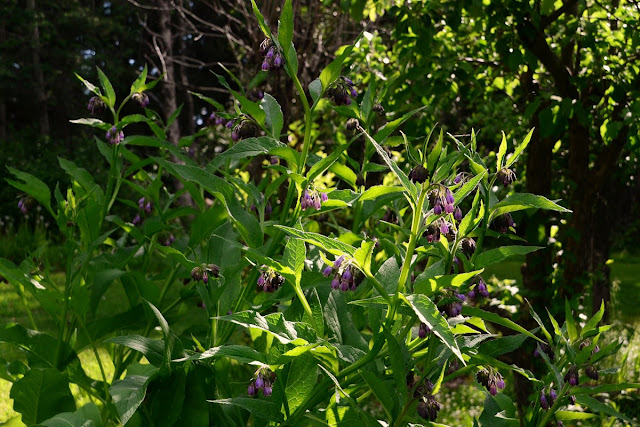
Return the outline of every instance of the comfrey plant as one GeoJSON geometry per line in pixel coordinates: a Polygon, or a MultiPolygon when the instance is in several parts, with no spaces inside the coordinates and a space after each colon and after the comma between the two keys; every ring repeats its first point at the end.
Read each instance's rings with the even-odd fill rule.
{"type": "MultiPolygon", "coordinates": [[[[57,185],[52,205],[50,189],[37,178],[11,168],[13,185],[54,216],[63,237],[67,263],[63,290],[58,288],[47,268],[35,270],[31,259],[19,265],[0,259],[0,274],[18,289],[30,292],[57,323],[56,336],[17,325],[4,326],[0,338],[26,351],[27,359],[7,365],[15,407],[26,424],[227,425],[411,425],[435,423],[443,410],[442,385],[459,376],[471,377],[487,395],[479,424],[545,426],[552,422],[608,415],[626,419],[612,407],[589,395],[640,387],[636,384],[594,384],[610,372],[599,369],[599,360],[617,351],[616,343],[599,348],[602,310],[580,329],[569,308],[562,328],[552,317],[553,336],[536,314],[540,327],[532,332],[493,312],[488,302],[494,289],[483,278],[485,267],[540,248],[522,244],[495,247],[495,241],[519,241],[511,213],[529,209],[568,210],[537,195],[503,192],[516,178],[512,168],[531,139],[531,131],[509,156],[507,138],[502,138],[496,155],[484,160],[478,151],[474,131],[465,141],[440,133],[436,139],[394,135],[401,125],[420,111],[387,112],[376,102],[377,84],[373,79],[362,93],[342,69],[354,46],[349,46],[305,89],[299,79],[298,60],[293,41],[293,6],[289,0],[283,5],[276,36],[253,1],[253,9],[265,39],[260,48],[263,71],[286,73],[297,90],[304,116],[287,130],[280,106],[272,95],[250,96],[257,88],[232,90],[222,75],[217,79],[235,98],[232,114],[211,98],[197,95],[213,107],[207,126],[223,126],[229,148],[204,167],[166,140],[166,131],[177,114],[162,122],[144,93],[156,83],[146,83],[146,68],[118,107],[114,89],[99,69],[100,88],[81,78],[91,95],[90,113],[111,115],[107,121],[95,117],[74,121],[101,129],[97,145],[111,168],[106,186],[99,185],[88,171],[61,158],[60,163],[72,178],[65,195],[57,185]],[[319,109],[335,111],[340,128],[348,128],[329,153],[320,153],[313,128],[319,109]],[[500,358],[526,344],[536,343],[536,352],[549,370],[541,378],[500,358]],[[524,376],[532,385],[531,406],[519,418],[512,400],[512,375],[524,376]],[[90,350],[100,366],[100,379],[88,377],[77,355],[90,350]],[[77,409],[68,384],[77,384],[94,402],[77,409]],[[126,135],[125,128],[133,122],[147,124],[152,136],[126,135]],[[249,162],[262,162],[263,173],[250,181],[244,172],[249,162]],[[121,107],[133,99],[141,113],[120,117],[121,107]],[[348,148],[355,142],[364,143],[362,157],[354,161],[348,148]],[[108,295],[120,297],[115,309],[102,307],[108,295]],[[498,325],[514,334],[497,337],[490,324],[498,325]],[[374,414],[362,409],[374,400],[382,410],[374,414]],[[386,114],[395,118],[379,128],[375,124],[386,114]],[[106,369],[104,347],[113,363],[113,373],[106,369]],[[387,185],[366,185],[377,174],[387,185]],[[189,207],[179,203],[186,192],[192,198],[189,207]],[[158,151],[147,157],[136,146],[158,151]],[[301,139],[299,151],[285,142],[301,139]],[[178,179],[182,185],[166,185],[178,179]]],[[[186,137],[179,145],[187,147],[195,138],[186,137]]]]}

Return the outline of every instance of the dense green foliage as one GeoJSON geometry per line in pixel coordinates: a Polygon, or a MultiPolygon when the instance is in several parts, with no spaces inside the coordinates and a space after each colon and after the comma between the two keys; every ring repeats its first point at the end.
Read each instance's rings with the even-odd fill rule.
{"type": "Polygon", "coordinates": [[[72,121],[99,130],[96,146],[108,166],[108,174],[95,176],[81,165],[61,157],[57,161],[69,180],[52,188],[33,175],[10,166],[8,183],[23,193],[19,207],[28,213],[38,205],[56,226],[64,265],[64,286],[57,286],[48,256],[27,258],[18,263],[0,258],[0,275],[19,292],[32,295],[55,323],[55,334],[40,331],[32,315],[31,325],[5,324],[0,331],[0,339],[23,351],[26,358],[7,361],[3,377],[12,382],[11,399],[26,425],[187,425],[346,424],[380,425],[378,419],[393,425],[428,424],[437,420],[441,384],[470,374],[487,393],[478,424],[547,426],[549,422],[611,417],[634,422],[595,395],[640,388],[640,384],[602,380],[617,369],[602,369],[602,360],[617,353],[622,343],[604,343],[603,307],[583,321],[564,299],[562,321],[527,306],[536,326],[523,327],[492,306],[500,302],[501,288],[484,283],[484,269],[515,255],[526,255],[542,249],[518,238],[512,214],[551,211],[562,217],[572,211],[543,196],[506,190],[517,180],[513,169],[533,140],[535,131],[513,130],[522,137],[513,147],[506,135],[489,128],[496,150],[486,156],[475,132],[455,136],[433,126],[423,135],[424,105],[406,111],[402,93],[397,93],[399,79],[356,78],[343,67],[362,53],[362,37],[343,49],[310,83],[303,85],[295,39],[292,1],[284,1],[277,28],[267,25],[255,1],[252,8],[265,40],[261,46],[262,78],[277,73],[295,88],[301,111],[283,109],[272,93],[254,97],[231,71],[216,81],[234,96],[231,109],[204,95],[197,96],[214,110],[199,134],[171,140],[180,108],[166,119],[149,104],[149,93],[160,79],[148,81],[146,66],[123,99],[100,68],[96,85],[78,75],[91,98],[92,113],[103,109],[109,119],[85,118],[72,121]],[[198,137],[214,131],[224,135],[225,149],[204,165],[188,150],[198,137]],[[535,371],[503,361],[504,356],[530,347],[543,366],[535,371]],[[522,377],[530,385],[526,404],[515,404],[508,391],[510,375],[522,377]],[[77,354],[89,349],[100,365],[100,378],[88,377],[77,354]],[[69,384],[78,385],[94,401],[77,409],[69,384]],[[120,307],[107,311],[102,306],[106,294],[121,293],[120,307]],[[115,370],[109,379],[99,349],[106,346],[115,370]],[[382,411],[365,411],[362,404],[374,400],[382,411]],[[326,129],[333,129],[333,144],[326,144],[326,129]]]}

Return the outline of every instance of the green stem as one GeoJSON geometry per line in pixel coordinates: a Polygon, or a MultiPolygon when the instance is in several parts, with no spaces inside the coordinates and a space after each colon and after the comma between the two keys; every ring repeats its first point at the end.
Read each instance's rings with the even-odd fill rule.
{"type": "Polygon", "coordinates": [[[472,265],[475,265],[475,261],[478,254],[482,252],[482,248],[485,236],[489,226],[488,222],[490,215],[490,192],[496,178],[494,176],[489,185],[485,188],[484,207],[485,209],[482,223],[482,227],[480,231],[480,235],[478,241],[476,245],[476,249],[473,254],[471,260],[472,265]]]}
{"type": "Polygon", "coordinates": [[[309,316],[312,326],[314,330],[318,331],[318,329],[313,313],[309,304],[303,292],[299,283],[294,284],[294,289],[303,306],[305,313],[309,316]]]}
{"type": "Polygon", "coordinates": [[[422,209],[427,193],[423,186],[417,205],[414,207],[410,238],[407,249],[398,284],[396,295],[396,301],[397,301],[399,293],[403,292],[408,278],[412,259],[418,239],[418,233],[421,226],[422,218],[422,209]]]}
{"type": "Polygon", "coordinates": [[[294,75],[292,78],[295,86],[303,105],[305,120],[304,135],[302,153],[298,167],[298,173],[303,174],[308,154],[310,148],[312,121],[311,111],[308,100],[304,91],[298,78],[294,75]]]}

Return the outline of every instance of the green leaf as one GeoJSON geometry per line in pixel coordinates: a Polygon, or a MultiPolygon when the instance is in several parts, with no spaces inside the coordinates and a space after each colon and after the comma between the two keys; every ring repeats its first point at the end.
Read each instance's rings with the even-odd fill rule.
{"type": "Polygon", "coordinates": [[[155,377],[156,373],[158,372],[158,368],[147,369],[146,375],[129,375],[122,380],[115,381],[109,389],[109,392],[112,397],[112,401],[116,408],[120,417],[121,424],[126,424],[135,413],[137,409],[144,399],[147,387],[151,379],[155,377]]]}
{"type": "Polygon", "coordinates": [[[285,51],[286,52],[291,44],[293,39],[293,30],[294,20],[292,4],[292,0],[286,0],[282,8],[278,28],[278,40],[280,44],[285,51]]]}
{"type": "Polygon", "coordinates": [[[439,137],[434,147],[431,152],[427,156],[427,145],[435,128],[435,126],[431,130],[429,136],[425,141],[424,147],[424,151],[423,155],[427,157],[427,164],[426,166],[431,176],[434,173],[439,159],[442,152],[443,136],[443,131],[441,127],[441,129],[439,137]]]}
{"type": "Polygon", "coordinates": [[[383,148],[372,138],[365,131],[365,135],[374,146],[378,152],[380,156],[400,181],[401,184],[405,189],[414,201],[414,204],[417,197],[417,189],[413,182],[410,181],[407,176],[398,166],[394,160],[390,158],[383,148]]]}
{"type": "Polygon", "coordinates": [[[265,93],[261,104],[265,114],[265,123],[274,138],[279,139],[284,123],[283,115],[281,107],[274,97],[267,93],[265,93]]]}
{"type": "Polygon", "coordinates": [[[519,427],[520,423],[516,418],[516,411],[515,406],[509,397],[502,393],[499,393],[495,396],[487,395],[484,402],[484,408],[478,420],[483,427],[519,427]]]}
{"type": "Polygon", "coordinates": [[[312,166],[307,174],[307,178],[309,182],[313,182],[314,179],[332,166],[338,159],[346,149],[348,149],[351,144],[355,139],[353,139],[345,144],[339,146],[329,155],[323,158],[317,162],[312,166]]]}
{"type": "Polygon", "coordinates": [[[290,227],[278,225],[274,226],[281,229],[290,235],[303,240],[306,242],[319,247],[326,251],[334,254],[335,255],[340,255],[345,253],[351,256],[355,254],[356,249],[352,246],[335,239],[316,233],[303,231],[290,227]]]}
{"type": "Polygon", "coordinates": [[[542,249],[542,247],[536,246],[505,246],[486,251],[480,254],[475,261],[475,268],[486,268],[486,267],[500,262],[512,256],[519,255],[523,255],[542,249]]]}
{"type": "Polygon", "coordinates": [[[492,218],[494,218],[501,214],[528,209],[536,208],[541,209],[557,211],[565,213],[569,213],[571,211],[542,196],[535,195],[527,193],[514,193],[491,207],[491,212],[492,218]]]}
{"type": "Polygon", "coordinates": [[[99,119],[93,118],[79,118],[81,119],[69,120],[70,123],[85,125],[105,130],[109,128],[111,126],[99,119]]]}
{"type": "Polygon", "coordinates": [[[225,107],[221,104],[212,98],[204,96],[204,95],[194,92],[189,91],[189,93],[208,103],[213,106],[216,110],[220,111],[224,111],[225,107]]]}
{"type": "Polygon", "coordinates": [[[100,89],[88,81],[86,80],[76,73],[74,73],[77,78],[82,82],[89,91],[97,95],[101,95],[100,89]]]}
{"type": "Polygon", "coordinates": [[[146,337],[138,335],[128,335],[126,336],[119,336],[110,338],[104,341],[106,342],[123,345],[139,352],[143,354],[152,365],[159,366],[163,363],[164,357],[164,340],[156,340],[146,337]]]}
{"type": "Polygon", "coordinates": [[[581,394],[592,394],[607,393],[625,390],[636,390],[640,389],[640,383],[619,383],[615,384],[606,384],[593,387],[587,387],[583,386],[581,387],[572,389],[572,394],[578,395],[581,394]]]}
{"type": "Polygon", "coordinates": [[[254,15],[255,15],[258,21],[259,26],[265,36],[272,39],[272,35],[270,30],[268,26],[266,25],[264,17],[260,11],[255,1],[256,0],[251,0],[254,15]]]}
{"type": "Polygon", "coordinates": [[[22,421],[29,426],[46,420],[61,412],[71,412],[76,409],[74,399],[69,388],[69,382],[67,376],[53,368],[32,368],[25,373],[23,377],[16,381],[11,388],[10,397],[14,402],[13,410],[22,414],[22,421]]]}
{"type": "Polygon", "coordinates": [[[423,106],[410,111],[399,118],[396,119],[385,124],[373,137],[376,142],[381,143],[394,131],[401,125],[414,115],[419,112],[426,108],[428,106],[423,106]]]}
{"type": "Polygon", "coordinates": [[[156,159],[157,162],[163,166],[170,172],[182,180],[199,184],[205,189],[215,196],[222,202],[241,235],[250,247],[258,247],[262,246],[264,236],[260,224],[254,215],[252,215],[240,204],[235,195],[235,187],[223,179],[214,175],[213,174],[198,167],[171,163],[161,159],[156,159]]]}
{"type": "Polygon", "coordinates": [[[228,357],[242,363],[251,363],[257,361],[261,363],[266,363],[266,360],[262,354],[250,347],[238,345],[225,345],[211,348],[201,353],[197,353],[191,356],[173,360],[173,362],[181,362],[221,357],[228,357]]]}
{"type": "Polygon", "coordinates": [[[597,313],[596,313],[589,319],[585,325],[582,330],[582,334],[583,336],[591,331],[596,329],[603,316],[605,308],[603,300],[601,306],[597,313]]]}
{"type": "Polygon", "coordinates": [[[497,338],[493,340],[484,342],[479,346],[478,351],[490,357],[497,357],[501,355],[515,351],[521,346],[528,336],[520,333],[516,335],[513,335],[497,338]]]}
{"type": "Polygon", "coordinates": [[[104,193],[101,187],[97,185],[92,174],[85,169],[79,167],[71,161],[66,160],[58,156],[58,160],[61,167],[63,169],[89,194],[101,204],[104,202],[104,193]]]}
{"type": "Polygon", "coordinates": [[[94,403],[88,403],[74,412],[62,412],[37,425],[39,426],[54,427],[66,427],[70,426],[87,427],[98,427],[103,425],[102,423],[100,411],[94,403]]]}
{"type": "Polygon", "coordinates": [[[540,342],[544,342],[533,334],[524,328],[510,320],[502,317],[498,314],[485,311],[479,308],[464,305],[462,314],[466,316],[472,316],[501,325],[520,333],[532,338],[540,342]]]}
{"type": "Polygon", "coordinates": [[[389,194],[403,191],[403,187],[393,186],[379,185],[377,186],[373,186],[364,191],[359,199],[359,200],[363,202],[369,200],[375,200],[379,197],[389,194]]]}
{"type": "Polygon", "coordinates": [[[638,424],[632,420],[628,417],[620,413],[614,409],[610,406],[595,399],[589,396],[585,395],[576,395],[576,402],[591,409],[595,411],[601,412],[625,421],[636,426],[638,424]]]}
{"type": "Polygon", "coordinates": [[[571,342],[575,342],[578,337],[575,321],[572,310],[569,303],[568,299],[565,298],[565,322],[567,327],[567,331],[569,338],[571,342]]]}
{"type": "Polygon", "coordinates": [[[389,354],[388,358],[390,363],[394,378],[396,391],[399,395],[400,402],[405,402],[408,392],[406,378],[406,368],[405,361],[401,346],[395,336],[385,329],[385,333],[389,354]]]}
{"type": "Polygon", "coordinates": [[[314,105],[317,103],[322,94],[322,83],[320,79],[319,78],[314,80],[308,86],[311,97],[314,105]]]}
{"type": "Polygon", "coordinates": [[[323,92],[327,90],[331,83],[337,79],[340,75],[341,70],[344,62],[351,53],[355,45],[359,40],[362,35],[362,32],[356,39],[353,44],[349,45],[343,49],[342,53],[337,57],[326,67],[322,70],[319,79],[321,83],[323,92]]]}
{"type": "Polygon", "coordinates": [[[370,276],[372,275],[371,270],[371,266],[373,251],[375,247],[375,242],[371,240],[363,240],[360,247],[355,252],[353,256],[354,260],[360,269],[366,273],[370,276]]]}
{"type": "Polygon", "coordinates": [[[507,147],[506,135],[505,134],[503,130],[502,134],[502,138],[497,155],[497,167],[496,171],[498,172],[502,169],[503,159],[506,153],[507,147]]]}
{"type": "Polygon", "coordinates": [[[115,106],[116,96],[115,92],[111,83],[107,77],[98,66],[97,68],[98,74],[101,85],[103,89],[108,102],[108,106],[112,108],[115,106]]]}
{"type": "Polygon", "coordinates": [[[152,311],[159,323],[164,339],[164,361],[169,371],[171,367],[172,354],[174,342],[176,338],[172,331],[171,331],[167,321],[157,307],[150,302],[145,299],[142,299],[148,306],[152,311]]]}
{"type": "MultiPolygon", "coordinates": [[[[260,106],[259,104],[252,101],[248,99],[243,95],[233,90],[229,85],[224,77],[215,73],[213,73],[218,79],[221,85],[222,85],[233,94],[234,98],[239,102],[244,112],[248,114],[262,127],[264,127],[266,115],[264,110],[260,106]]],[[[219,63],[220,66],[231,74],[223,65],[219,63]]]]}
{"type": "Polygon", "coordinates": [[[455,205],[457,205],[473,191],[481,180],[483,179],[486,174],[486,171],[484,171],[465,182],[462,186],[454,195],[455,205]]]}
{"type": "Polygon", "coordinates": [[[525,137],[522,143],[518,145],[512,156],[508,159],[506,163],[506,167],[509,167],[514,164],[522,153],[526,148],[531,140],[534,129],[531,129],[527,135],[525,137]]]}
{"type": "Polygon", "coordinates": [[[256,328],[267,332],[272,335],[284,344],[292,343],[296,345],[306,345],[310,343],[316,342],[318,338],[312,328],[306,323],[288,321],[284,318],[283,313],[273,313],[265,316],[253,311],[245,311],[224,316],[217,317],[216,319],[227,321],[243,326],[256,328]]]}
{"type": "Polygon", "coordinates": [[[258,155],[267,154],[274,149],[287,147],[286,145],[270,137],[264,136],[262,137],[248,138],[240,141],[222,153],[215,157],[211,164],[216,167],[222,165],[227,160],[231,160],[244,159],[258,155]]]}
{"type": "Polygon", "coordinates": [[[308,353],[304,353],[293,360],[289,369],[285,391],[290,411],[293,412],[297,407],[301,405],[312,391],[317,381],[318,371],[315,358],[308,353]]]}
{"type": "Polygon", "coordinates": [[[32,175],[7,166],[8,171],[24,182],[22,182],[6,179],[8,183],[17,189],[29,195],[41,204],[55,217],[50,205],[51,194],[49,189],[45,183],[32,175]]]}
{"type": "Polygon", "coordinates": [[[465,273],[450,275],[439,275],[432,278],[427,276],[419,275],[414,282],[414,288],[417,293],[426,293],[430,295],[445,287],[458,288],[470,279],[483,272],[485,269],[481,269],[465,273]]]}
{"type": "Polygon", "coordinates": [[[381,380],[375,373],[361,370],[360,374],[371,389],[371,390],[381,404],[389,419],[395,419],[398,409],[398,397],[390,381],[381,380]]]}
{"type": "Polygon", "coordinates": [[[239,407],[248,411],[256,417],[263,418],[274,421],[282,421],[282,414],[280,411],[278,406],[274,403],[266,400],[250,398],[251,397],[234,397],[232,398],[214,400],[208,400],[208,402],[224,405],[230,405],[239,407]]]}
{"type": "Polygon", "coordinates": [[[530,311],[532,316],[536,322],[540,327],[547,340],[549,343],[553,342],[551,336],[543,322],[528,300],[526,300],[529,307],[530,307],[530,311]]]}
{"type": "Polygon", "coordinates": [[[448,323],[440,313],[436,305],[425,295],[411,295],[407,296],[401,295],[401,297],[416,314],[421,322],[426,324],[441,341],[466,365],[452,331],[448,323]]]}
{"type": "Polygon", "coordinates": [[[296,280],[296,285],[299,285],[304,267],[304,263],[306,259],[306,247],[304,242],[298,238],[290,237],[285,248],[283,256],[283,263],[289,267],[294,271],[296,280]]]}
{"type": "Polygon", "coordinates": [[[581,420],[595,418],[599,416],[592,413],[586,412],[582,412],[568,411],[560,410],[555,413],[556,420],[563,421],[581,420]]]}
{"type": "Polygon", "coordinates": [[[142,91],[144,87],[146,80],[148,72],[148,68],[146,64],[145,63],[143,70],[132,84],[131,86],[130,93],[131,94],[137,93],[142,91]]]}

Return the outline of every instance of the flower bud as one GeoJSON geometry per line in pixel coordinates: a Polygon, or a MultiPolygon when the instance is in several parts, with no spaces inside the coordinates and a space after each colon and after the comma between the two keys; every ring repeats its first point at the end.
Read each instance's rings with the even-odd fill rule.
{"type": "Polygon", "coordinates": [[[356,130],[359,125],[359,121],[355,118],[352,118],[347,121],[345,126],[347,130],[352,131],[356,130]]]}
{"type": "Polygon", "coordinates": [[[598,380],[599,378],[599,373],[597,369],[592,365],[588,365],[585,369],[585,375],[590,378],[594,380],[598,380]]]}
{"type": "Polygon", "coordinates": [[[428,179],[428,175],[429,175],[428,171],[425,167],[421,165],[417,165],[410,171],[408,177],[411,181],[419,183],[423,183],[428,179]]]}
{"type": "Polygon", "coordinates": [[[568,383],[572,386],[578,386],[579,384],[579,375],[577,366],[574,365],[569,368],[564,378],[564,381],[568,383]]]}
{"type": "Polygon", "coordinates": [[[102,111],[106,106],[106,105],[102,99],[98,96],[94,96],[90,98],[87,108],[93,116],[94,115],[102,111]]]}
{"type": "Polygon", "coordinates": [[[139,104],[142,108],[146,108],[148,106],[150,101],[148,95],[144,93],[135,93],[132,95],[132,99],[139,104]]]}

